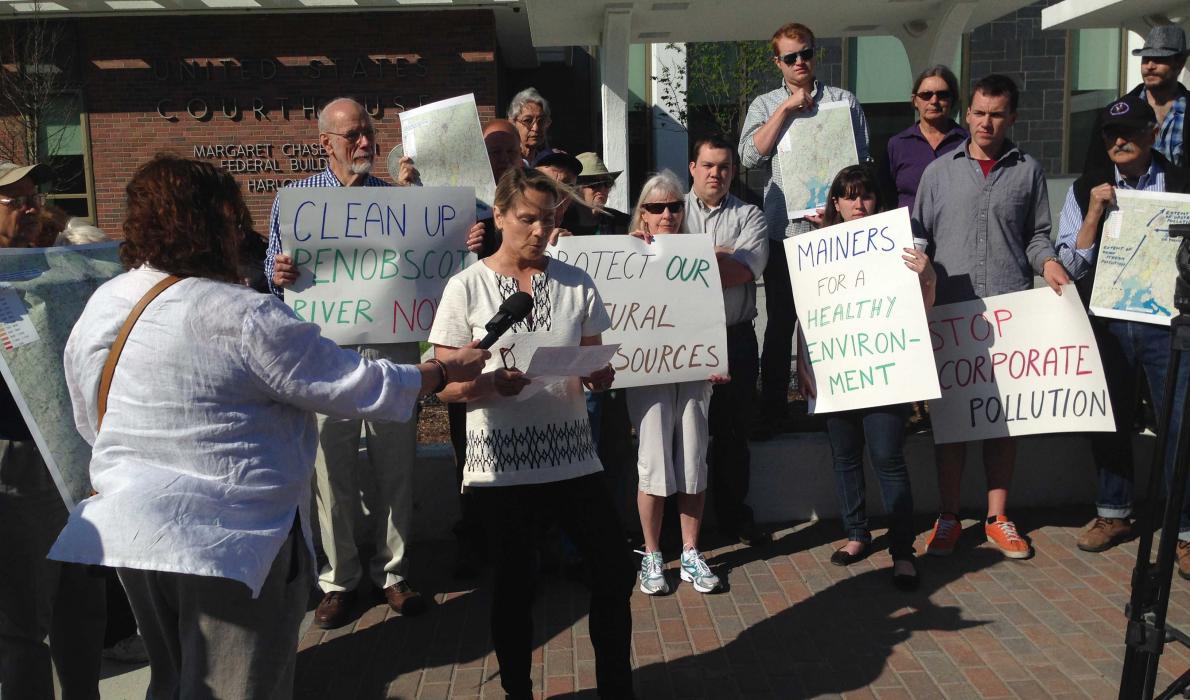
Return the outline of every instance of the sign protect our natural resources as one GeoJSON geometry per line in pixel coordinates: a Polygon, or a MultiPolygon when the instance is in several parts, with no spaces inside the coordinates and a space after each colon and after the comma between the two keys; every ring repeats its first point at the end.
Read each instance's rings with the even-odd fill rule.
{"type": "Polygon", "coordinates": [[[630,236],[596,236],[564,237],[546,252],[554,258],[584,269],[592,278],[612,321],[612,327],[601,335],[603,343],[621,345],[610,361],[616,372],[614,388],[706,380],[713,374],[728,374],[724,305],[718,267],[711,236],[699,234],[657,235],[651,244],[630,236]]]}
{"type": "Polygon", "coordinates": [[[918,275],[904,264],[904,249],[913,247],[908,211],[903,208],[795,236],[784,241],[795,302],[816,391],[808,409],[816,414],[935,398],[940,395],[927,329],[927,324],[918,275]]]}
{"type": "Polygon", "coordinates": [[[348,188],[285,188],[278,193],[279,225],[283,251],[292,258],[298,269],[298,281],[285,292],[286,301],[300,318],[318,324],[325,336],[340,344],[388,343],[427,340],[446,281],[477,258],[466,250],[466,234],[475,221],[474,191],[467,187],[352,187],[348,188]]]}

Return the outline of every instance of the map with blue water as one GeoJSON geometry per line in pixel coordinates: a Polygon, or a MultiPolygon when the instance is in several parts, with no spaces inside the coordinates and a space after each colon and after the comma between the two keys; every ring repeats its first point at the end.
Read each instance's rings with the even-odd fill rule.
{"type": "Polygon", "coordinates": [[[794,118],[778,145],[777,164],[779,168],[788,217],[793,220],[813,213],[816,208],[825,206],[830,185],[838,172],[845,167],[859,162],[849,104],[845,102],[831,102],[817,105],[813,114],[794,118]]]}

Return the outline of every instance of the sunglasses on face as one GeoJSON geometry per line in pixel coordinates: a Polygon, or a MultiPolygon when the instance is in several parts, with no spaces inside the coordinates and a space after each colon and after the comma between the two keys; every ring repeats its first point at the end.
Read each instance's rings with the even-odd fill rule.
{"type": "Polygon", "coordinates": [[[1115,141],[1121,138],[1131,141],[1139,137],[1146,129],[1127,126],[1107,126],[1102,129],[1103,136],[1111,141],[1115,141]]]}
{"type": "Polygon", "coordinates": [[[915,96],[925,102],[929,102],[936,96],[941,101],[950,101],[953,97],[953,93],[948,89],[946,90],[937,90],[939,91],[926,90],[915,93],[915,96]]]}
{"type": "Polygon", "coordinates": [[[583,187],[587,187],[593,189],[610,189],[614,184],[612,181],[603,180],[597,181],[581,183],[583,187]]]}
{"type": "Polygon", "coordinates": [[[791,66],[795,65],[799,58],[804,63],[810,63],[815,58],[816,49],[812,46],[799,51],[792,52],[775,58],[786,65],[791,66]]]}
{"type": "Polygon", "coordinates": [[[38,208],[44,205],[46,200],[46,195],[42,193],[30,195],[21,195],[10,197],[6,197],[0,196],[0,205],[17,209],[38,208]]]}
{"type": "Polygon", "coordinates": [[[656,215],[662,214],[665,211],[675,214],[682,212],[684,208],[684,201],[671,201],[669,202],[655,202],[645,203],[641,205],[642,209],[651,214],[656,215]]]}

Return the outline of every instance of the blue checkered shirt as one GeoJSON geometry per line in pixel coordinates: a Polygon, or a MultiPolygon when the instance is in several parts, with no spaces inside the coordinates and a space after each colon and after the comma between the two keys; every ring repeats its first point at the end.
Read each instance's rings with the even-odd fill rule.
{"type": "MultiPolygon", "coordinates": [[[[1097,253],[1097,242],[1085,250],[1076,248],[1077,236],[1084,219],[1084,214],[1078,205],[1072,185],[1068,192],[1059,216],[1058,235],[1056,250],[1059,260],[1073,279],[1081,279],[1093,268],[1097,253]]],[[[1165,172],[1154,158],[1148,171],[1140,177],[1134,186],[1130,186],[1113,165],[1114,186],[1119,189],[1127,190],[1165,192],[1165,172]]]]}
{"type": "MultiPolygon", "coordinates": [[[[775,168],[774,159],[780,156],[775,153],[760,154],[753,141],[754,134],[763,126],[790,94],[788,85],[783,81],[780,87],[757,97],[749,107],[743,123],[739,145],[739,152],[743,166],[749,168],[764,168],[770,176],[764,185],[763,209],[769,238],[777,240],[810,230],[813,226],[803,219],[788,221],[779,166],[775,168]]],[[[815,79],[812,94],[815,104],[846,101],[850,108],[858,158],[861,163],[869,160],[869,128],[862,108],[852,93],[844,89],[825,85],[815,79]]],[[[809,114],[795,113],[783,127],[777,138],[778,143],[794,120],[813,117],[809,114]]]]}
{"type": "MultiPolygon", "coordinates": [[[[1172,164],[1181,167],[1185,165],[1185,159],[1183,145],[1184,121],[1187,104],[1186,95],[1182,94],[1172,103],[1171,107],[1161,125],[1154,148],[1163,154],[1172,164]]],[[[1139,95],[1140,99],[1147,101],[1147,92],[1143,87],[1139,95]]]]}
{"type": "MultiPolygon", "coordinates": [[[[282,248],[279,227],[279,199],[275,198],[271,208],[269,230],[269,241],[264,265],[267,282],[270,290],[279,298],[283,298],[283,289],[274,285],[273,278],[275,263],[275,257],[282,252],[282,248]]],[[[322,172],[307,178],[289,183],[288,187],[308,188],[313,187],[339,187],[343,186],[334,173],[328,168],[322,172]]],[[[392,185],[376,177],[369,175],[363,186],[372,187],[386,187],[392,185]]]]}

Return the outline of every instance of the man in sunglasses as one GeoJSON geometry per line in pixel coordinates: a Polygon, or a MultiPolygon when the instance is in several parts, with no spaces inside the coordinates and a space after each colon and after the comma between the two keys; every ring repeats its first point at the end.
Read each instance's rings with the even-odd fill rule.
{"type": "Polygon", "coordinates": [[[796,320],[791,286],[782,239],[813,229],[814,221],[803,218],[791,219],[786,210],[777,147],[793,120],[816,118],[816,105],[831,102],[846,102],[850,108],[859,161],[869,161],[869,132],[864,112],[853,94],[843,89],[822,84],[814,75],[817,49],[812,31],[802,24],[790,23],[779,28],[772,37],[773,62],[782,75],[782,84],[777,89],[759,96],[750,105],[742,127],[739,148],[742,165],[747,168],[763,168],[769,176],[764,188],[764,211],[770,248],[767,265],[763,273],[767,319],[761,363],[761,424],[754,436],[764,440],[779,429],[784,420],[791,374],[792,338],[796,320]]]}
{"type": "MultiPolygon", "coordinates": [[[[1146,101],[1154,111],[1159,128],[1155,146],[1171,163],[1180,167],[1187,167],[1184,144],[1184,121],[1190,92],[1178,79],[1186,63],[1188,52],[1185,32],[1181,27],[1174,25],[1155,26],[1149,31],[1143,48],[1133,50],[1132,55],[1141,57],[1142,83],[1126,94],[1146,101]]],[[[1088,142],[1088,149],[1083,172],[1095,171],[1100,172],[1111,167],[1111,162],[1102,146],[1099,136],[1103,122],[1101,118],[1097,118],[1088,142]]]]}
{"type": "MultiPolygon", "coordinates": [[[[53,699],[55,665],[63,697],[97,697],[105,623],[105,584],[103,578],[93,576],[85,566],[48,560],[46,554],[66,523],[68,511],[7,384],[0,380],[0,571],[4,572],[0,590],[0,697],[53,699]]],[[[21,166],[5,161],[0,164],[0,248],[46,247],[54,244],[55,231],[38,226],[38,215],[44,200],[37,187],[53,175],[47,165],[21,166]]]]}
{"type": "MultiPolygon", "coordinates": [[[[1188,366],[1182,365],[1173,397],[1164,396],[1170,348],[1170,328],[1157,325],[1092,316],[1092,323],[1103,362],[1117,427],[1115,433],[1092,433],[1090,439],[1098,474],[1097,515],[1076,542],[1079,549],[1090,552],[1102,552],[1133,537],[1131,518],[1134,492],[1134,465],[1131,447],[1134,429],[1138,373],[1143,370],[1156,415],[1160,415],[1164,401],[1173,400],[1172,426],[1180,425],[1188,366]]],[[[1059,218],[1058,254],[1078,285],[1084,301],[1088,299],[1094,281],[1097,248],[1107,214],[1116,209],[1116,190],[1190,193],[1190,170],[1172,164],[1156,146],[1159,134],[1158,117],[1146,99],[1129,94],[1102,110],[1100,146],[1110,164],[1086,172],[1071,185],[1059,218]]],[[[1190,496],[1183,505],[1177,552],[1178,572],[1184,578],[1190,578],[1190,496]]],[[[1167,487],[1172,473],[1176,434],[1170,437],[1165,470],[1167,487]]]]}
{"type": "MultiPolygon", "coordinates": [[[[729,193],[735,174],[734,155],[731,144],[716,135],[695,140],[689,167],[693,187],[685,197],[686,223],[689,232],[713,236],[724,298],[729,382],[715,385],[709,407],[709,429],[711,437],[708,453],[710,487],[713,491],[717,525],[723,534],[748,546],[769,542],[770,535],[756,527],[751,509],[746,503],[750,479],[750,453],[747,442],[754,418],[755,390],[758,371],[758,351],[753,321],[756,316],[756,277],[764,271],[771,248],[762,211],[729,193]]],[[[792,304],[783,312],[792,314],[792,304]]]]}
{"type": "MultiPolygon", "coordinates": [[[[358,585],[369,573],[391,608],[398,614],[415,615],[425,611],[425,600],[405,581],[409,569],[405,548],[411,534],[413,507],[413,468],[416,455],[416,419],[404,423],[365,421],[371,479],[355,481],[362,421],[318,415],[319,443],[315,463],[315,492],[322,544],[329,563],[320,571],[318,583],[325,594],[314,615],[315,624],[323,628],[337,628],[347,622],[355,606],[358,585]],[[362,562],[354,535],[356,530],[368,531],[367,523],[355,523],[362,515],[361,500],[370,505],[374,553],[370,562],[362,562]]],[[[319,139],[329,161],[326,170],[311,177],[291,183],[291,187],[386,187],[390,184],[371,174],[377,151],[375,127],[364,106],[351,98],[336,98],[325,106],[318,117],[319,139]]],[[[271,212],[269,246],[264,267],[270,288],[278,297],[297,280],[298,272],[290,257],[282,254],[279,221],[279,202],[275,199],[271,212]]],[[[398,364],[415,364],[421,359],[418,342],[356,346],[361,355],[370,359],[387,359],[398,364]]],[[[411,160],[401,167],[407,179],[412,169],[411,160]]]]}
{"type": "Polygon", "coordinates": [[[615,181],[622,171],[609,171],[597,152],[584,152],[576,156],[582,167],[578,177],[578,190],[586,206],[572,206],[563,220],[563,227],[578,235],[627,234],[631,217],[627,214],[611,208],[607,206],[611,189],[615,186],[615,181]]]}

